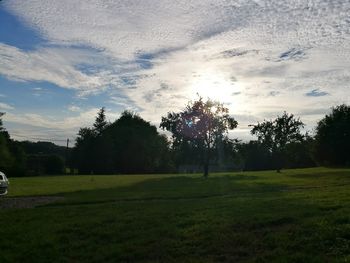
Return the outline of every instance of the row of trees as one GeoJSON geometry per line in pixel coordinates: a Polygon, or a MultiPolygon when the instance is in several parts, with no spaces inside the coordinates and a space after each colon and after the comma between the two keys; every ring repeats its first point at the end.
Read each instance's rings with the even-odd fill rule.
{"type": "Polygon", "coordinates": [[[210,171],[239,170],[256,170],[275,169],[279,171],[283,168],[309,167],[317,165],[338,166],[350,166],[350,155],[348,151],[350,144],[350,106],[342,105],[333,108],[331,113],[318,122],[314,137],[302,132],[304,125],[301,120],[286,112],[272,120],[266,120],[251,126],[251,132],[257,139],[248,142],[244,142],[229,138],[228,132],[238,126],[237,122],[229,113],[228,109],[221,103],[200,98],[196,101],[189,103],[182,112],[170,112],[161,119],[160,128],[172,134],[170,139],[157,131],[157,127],[144,120],[136,114],[125,110],[118,119],[112,123],[107,122],[104,107],[99,111],[92,127],[80,128],[75,146],[70,153],[65,148],[46,142],[20,142],[12,140],[8,132],[3,128],[0,115],[0,169],[15,176],[63,173],[64,165],[83,174],[148,173],[187,172],[199,172],[201,169],[206,177],[210,171]]]}
{"type": "Polygon", "coordinates": [[[289,168],[308,167],[319,165],[327,166],[350,167],[350,106],[344,104],[332,108],[331,113],[327,115],[318,122],[314,132],[314,137],[300,131],[305,126],[301,121],[286,113],[278,117],[274,120],[267,120],[252,126],[251,134],[257,136],[257,141],[251,141],[239,146],[245,169],[251,170],[274,169],[280,170],[283,167],[289,168]]]}
{"type": "Polygon", "coordinates": [[[178,152],[182,157],[185,152],[195,151],[189,156],[197,156],[197,162],[201,163],[204,168],[204,176],[208,176],[208,168],[210,163],[221,166],[234,163],[236,169],[254,170],[273,169],[280,171],[282,167],[306,167],[314,165],[310,151],[306,145],[311,144],[312,138],[307,135],[300,132],[304,125],[300,120],[285,112],[274,120],[267,120],[252,126],[251,134],[257,136],[257,141],[251,141],[248,143],[243,143],[236,140],[230,140],[228,136],[228,131],[236,128],[238,124],[236,120],[230,116],[227,108],[223,104],[209,100],[205,102],[200,97],[199,100],[188,104],[184,111],[178,113],[170,112],[167,116],[162,118],[160,127],[172,133],[172,149],[178,152]]]}
{"type": "Polygon", "coordinates": [[[342,166],[350,164],[349,155],[346,151],[350,141],[350,121],[349,106],[343,105],[333,108],[332,113],[328,115],[318,123],[315,137],[302,132],[304,126],[303,122],[292,114],[284,113],[273,120],[266,120],[251,126],[251,134],[258,138],[249,142],[243,142],[229,138],[228,131],[236,128],[238,124],[223,104],[209,100],[205,101],[201,97],[197,101],[189,102],[183,111],[177,112],[170,112],[161,119],[160,128],[171,133],[170,142],[165,136],[158,133],[156,127],[145,121],[135,113],[126,111],[113,123],[107,123],[104,108],[99,111],[92,128],[81,128],[73,153],[72,164],[82,173],[134,173],[179,172],[198,172],[201,168],[206,177],[210,170],[255,170],[291,168],[308,167],[319,165],[335,165],[342,166]]]}
{"type": "Polygon", "coordinates": [[[49,142],[33,142],[25,141],[21,142],[11,139],[9,134],[3,126],[1,117],[5,114],[0,112],[0,170],[11,176],[29,176],[47,174],[62,174],[64,171],[64,157],[66,154],[66,149],[49,142]]]}

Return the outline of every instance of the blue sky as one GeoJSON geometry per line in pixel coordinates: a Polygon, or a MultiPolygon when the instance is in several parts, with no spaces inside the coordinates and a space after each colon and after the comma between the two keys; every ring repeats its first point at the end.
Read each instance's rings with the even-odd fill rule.
{"type": "Polygon", "coordinates": [[[4,124],[15,139],[44,138],[61,143],[67,138],[74,139],[79,127],[91,125],[99,108],[106,106],[109,120],[114,121],[124,109],[134,110],[147,120],[158,126],[161,116],[170,111],[181,110],[188,100],[196,99],[197,94],[224,102],[241,125],[231,136],[249,140],[249,124],[275,117],[285,110],[298,116],[307,124],[306,128],[311,131],[317,122],[333,106],[343,103],[350,103],[350,3],[346,1],[312,0],[308,1],[226,0],[171,0],[118,1],[96,0],[75,1],[3,0],[0,4],[0,111],[5,111],[4,124]]]}

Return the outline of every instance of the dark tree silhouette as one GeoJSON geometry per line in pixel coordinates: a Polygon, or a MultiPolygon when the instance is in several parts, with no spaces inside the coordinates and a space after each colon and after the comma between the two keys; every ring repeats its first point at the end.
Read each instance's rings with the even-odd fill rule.
{"type": "Polygon", "coordinates": [[[62,174],[64,169],[64,162],[62,158],[60,156],[56,155],[49,155],[47,156],[46,156],[44,161],[45,173],[48,174],[52,175],[54,174],[59,175],[57,174],[62,174]]]}
{"type": "Polygon", "coordinates": [[[122,173],[141,173],[166,172],[170,162],[168,142],[165,136],[159,135],[155,126],[144,120],[136,114],[128,111],[124,111],[119,119],[110,124],[105,121],[104,111],[103,107],[99,112],[92,128],[81,128],[79,132],[75,147],[73,151],[73,162],[80,173],[97,173],[101,174],[122,173]]]}
{"type": "Polygon", "coordinates": [[[107,129],[105,134],[110,138],[112,147],[111,151],[114,153],[112,156],[114,170],[123,173],[147,173],[158,172],[161,170],[166,170],[165,166],[169,163],[168,142],[165,136],[159,135],[155,126],[152,125],[133,112],[128,111],[124,111],[119,119],[117,120],[107,129]]]}
{"type": "Polygon", "coordinates": [[[197,101],[189,102],[185,109],[179,113],[169,112],[166,117],[162,117],[160,127],[172,133],[173,141],[173,145],[176,147],[191,144],[193,150],[194,148],[201,157],[204,169],[204,176],[207,177],[209,169],[209,164],[212,157],[211,154],[213,149],[217,147],[219,143],[227,139],[227,134],[229,129],[231,130],[237,127],[238,123],[233,117],[230,117],[228,108],[224,107],[221,103],[210,100],[205,101],[200,97],[197,101]]]}
{"type": "Polygon", "coordinates": [[[106,119],[105,110],[105,109],[103,106],[98,113],[96,119],[95,118],[95,123],[93,125],[94,129],[93,129],[96,133],[98,135],[102,134],[103,131],[107,128],[109,124],[106,119]]]}
{"type": "Polygon", "coordinates": [[[10,176],[23,176],[25,172],[25,167],[26,157],[24,152],[22,148],[15,141],[11,140],[9,134],[3,126],[2,120],[1,118],[5,113],[0,112],[0,170],[4,171],[10,176]]]}
{"type": "Polygon", "coordinates": [[[4,130],[3,126],[2,117],[5,113],[4,112],[0,112],[0,132],[3,132],[4,130]]]}
{"type": "Polygon", "coordinates": [[[264,170],[273,169],[271,157],[271,154],[267,147],[257,141],[252,141],[245,143],[238,143],[236,147],[237,147],[237,156],[236,158],[239,163],[242,170],[264,170]]]}
{"type": "Polygon", "coordinates": [[[336,107],[332,108],[332,112],[319,121],[316,128],[315,145],[315,154],[317,159],[321,164],[328,165],[339,165],[341,166],[346,165],[350,166],[350,107],[344,104],[336,107]]]}
{"type": "Polygon", "coordinates": [[[286,163],[285,161],[286,168],[298,168],[313,167],[316,165],[313,154],[314,141],[313,137],[312,137],[307,134],[305,134],[304,139],[303,137],[302,141],[294,142],[287,144],[285,153],[286,163]]]}
{"type": "MultiPolygon", "coordinates": [[[[110,124],[106,120],[105,112],[105,108],[103,106],[96,115],[95,121],[92,128],[80,128],[73,153],[73,161],[81,173],[89,173],[100,172],[105,173],[104,164],[101,164],[101,160],[105,157],[107,149],[105,144],[103,144],[104,140],[101,138],[104,132],[110,124]]],[[[107,160],[104,161],[107,162],[107,160]]]]}
{"type": "Polygon", "coordinates": [[[300,129],[304,127],[303,121],[302,123],[299,118],[295,119],[293,114],[288,115],[285,111],[282,116],[278,116],[275,120],[266,120],[261,123],[254,125],[249,125],[252,127],[251,134],[257,136],[259,141],[262,145],[268,149],[272,156],[274,166],[278,173],[284,167],[285,163],[286,146],[291,143],[302,142],[304,137],[301,133],[300,129]]]}
{"type": "Polygon", "coordinates": [[[6,113],[0,112],[0,170],[4,170],[6,171],[13,165],[14,159],[10,151],[9,146],[9,135],[8,133],[3,126],[2,120],[2,116],[6,113]]]}
{"type": "Polygon", "coordinates": [[[95,154],[94,147],[96,139],[96,134],[94,130],[90,128],[80,128],[73,151],[73,163],[75,164],[76,168],[78,168],[81,173],[92,173],[94,169],[93,170],[94,166],[95,154]]]}

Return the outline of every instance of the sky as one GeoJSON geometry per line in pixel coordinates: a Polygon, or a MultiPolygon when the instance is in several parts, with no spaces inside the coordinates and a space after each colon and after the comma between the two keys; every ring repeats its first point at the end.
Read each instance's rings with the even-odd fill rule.
{"type": "Polygon", "coordinates": [[[73,1],[67,0],[2,0],[0,4],[0,112],[6,112],[3,121],[12,138],[20,140],[49,140],[62,145],[68,137],[73,142],[80,127],[91,126],[99,108],[106,107],[108,120],[115,121],[123,110],[131,110],[158,127],[162,116],[171,111],[178,111],[184,108],[188,101],[197,99],[198,95],[220,101],[228,107],[232,116],[239,122],[239,127],[229,136],[244,140],[251,139],[248,125],[276,117],[286,111],[300,118],[306,125],[305,129],[311,133],[319,120],[334,106],[344,103],[350,104],[350,2],[345,0],[210,0],[77,0],[73,1]]]}

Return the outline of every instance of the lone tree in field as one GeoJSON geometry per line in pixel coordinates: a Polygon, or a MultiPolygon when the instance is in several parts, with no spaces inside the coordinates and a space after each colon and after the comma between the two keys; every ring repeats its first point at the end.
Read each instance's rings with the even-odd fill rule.
{"type": "Polygon", "coordinates": [[[173,145],[179,145],[189,143],[198,150],[202,157],[202,161],[204,169],[204,176],[207,177],[209,170],[209,165],[211,158],[211,151],[221,142],[227,139],[228,131],[236,128],[238,124],[236,120],[229,115],[229,110],[221,103],[209,99],[205,101],[200,97],[197,101],[189,102],[185,109],[179,113],[169,112],[166,117],[162,117],[160,125],[161,128],[172,133],[173,141],[173,145]]]}
{"type": "Polygon", "coordinates": [[[278,173],[283,168],[286,150],[286,146],[291,143],[302,142],[305,136],[301,134],[300,129],[304,127],[304,124],[298,119],[294,118],[293,114],[288,115],[285,111],[282,116],[278,116],[275,120],[265,120],[261,123],[254,125],[249,125],[253,127],[250,134],[257,136],[260,143],[268,149],[272,157],[274,165],[278,173]]]}

